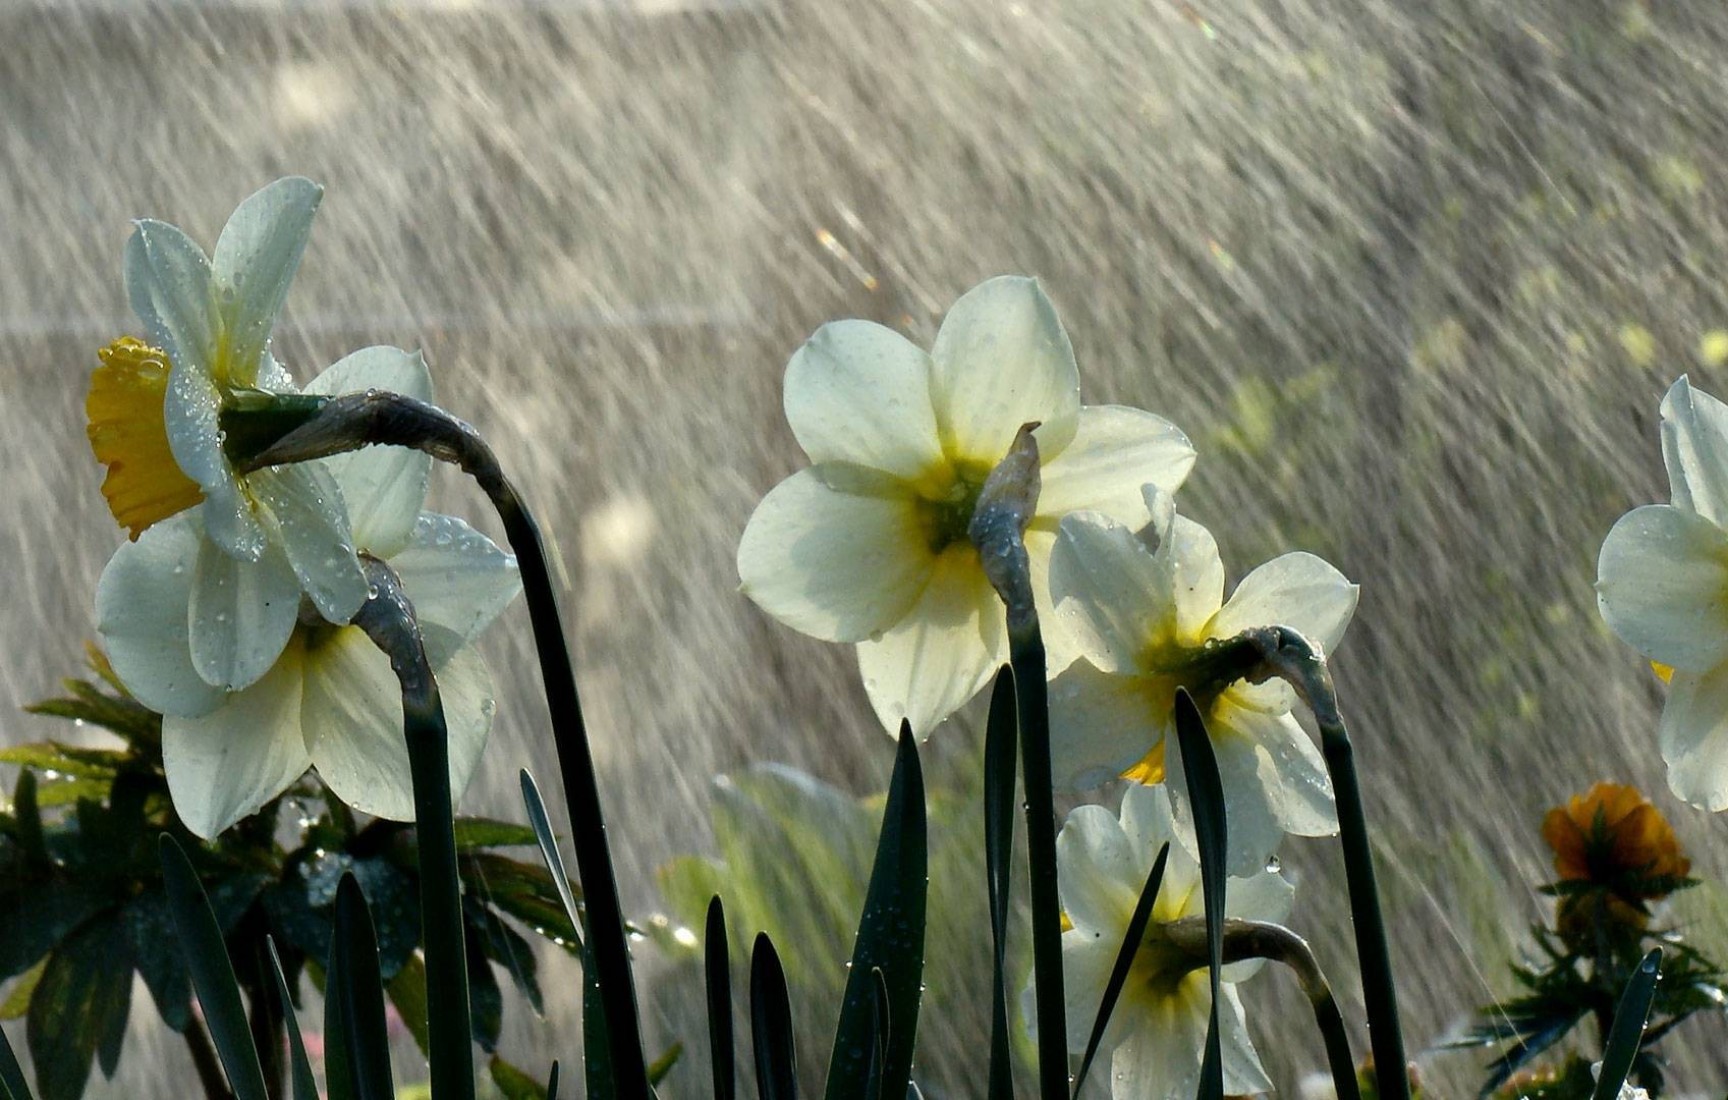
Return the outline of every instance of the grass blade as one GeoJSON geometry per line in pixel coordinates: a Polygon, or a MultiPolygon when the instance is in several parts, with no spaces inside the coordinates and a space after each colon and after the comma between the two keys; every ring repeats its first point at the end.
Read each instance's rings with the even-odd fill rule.
{"type": "Polygon", "coordinates": [[[33,1100],[33,1096],[27,1085],[20,1065],[13,1049],[2,1031],[0,1031],[0,1100],[33,1100]]]}
{"type": "Polygon", "coordinates": [[[1026,811],[1038,1053],[1039,1097],[1043,1100],[1067,1100],[1068,1086],[1065,1000],[1061,952],[1061,916],[1056,857],[1056,829],[1050,749],[1045,647],[1035,613],[1022,622],[1009,624],[1010,654],[1016,696],[1026,811]]]}
{"type": "Polygon", "coordinates": [[[888,1095],[899,1096],[910,1076],[922,988],[927,892],[927,830],[924,784],[916,745],[908,725],[903,723],[872,871],[856,936],[825,1089],[826,1100],[865,1100],[872,1044],[868,1037],[874,1022],[875,972],[880,971],[886,988],[888,1013],[896,1026],[887,1038],[881,1090],[888,1095]]]}
{"type": "Polygon", "coordinates": [[[584,943],[582,955],[584,973],[582,1012],[585,1095],[588,1100],[617,1100],[618,1090],[614,1056],[616,1052],[611,1041],[606,1007],[598,977],[599,969],[594,954],[595,943],[590,939],[584,943]]]}
{"type": "Polygon", "coordinates": [[[1601,1069],[1592,1100],[1617,1100],[1639,1050],[1660,975],[1662,949],[1658,946],[1646,954],[1627,985],[1618,1004],[1605,1045],[1601,1069]]]}
{"type": "MultiPolygon", "coordinates": [[[[579,911],[538,786],[530,772],[523,768],[519,774],[520,787],[525,807],[543,859],[552,878],[573,929],[582,930],[583,925],[579,911]]],[[[577,944],[579,951],[582,946],[580,933],[577,944]]]]}
{"type": "Polygon", "coordinates": [[[546,1100],[557,1100],[557,1096],[560,1077],[560,1064],[558,1060],[554,1060],[551,1066],[546,1091],[546,1100]]]}
{"type": "Polygon", "coordinates": [[[376,935],[362,891],[351,873],[345,873],[338,887],[335,920],[326,983],[326,1058],[332,1093],[336,1092],[338,1078],[354,1100],[393,1100],[394,1092],[389,1063],[383,989],[379,974],[376,935]]]}
{"type": "Polygon", "coordinates": [[[736,1075],[728,940],[723,905],[719,896],[714,895],[707,911],[704,941],[708,1021],[715,1100],[736,1100],[736,1075]]]}
{"type": "Polygon", "coordinates": [[[205,1021],[236,1100],[266,1100],[265,1082],[235,975],[218,923],[188,857],[171,835],[163,833],[159,846],[165,888],[177,935],[205,1021]]]}
{"type": "Polygon", "coordinates": [[[1175,723],[1196,831],[1207,931],[1211,1001],[1207,1038],[1200,1079],[1199,1100],[1221,1100],[1223,1093],[1219,1004],[1221,996],[1222,938],[1224,916],[1227,831],[1221,779],[1211,742],[1198,709],[1185,689],[1178,689],[1175,702],[1175,723]]]}
{"type": "Polygon", "coordinates": [[[1142,943],[1162,881],[1170,847],[1166,842],[1159,850],[1124,935],[1124,939],[1105,989],[1080,1067],[1074,1079],[1073,1096],[1079,1096],[1135,957],[1142,943]]]}
{"type": "Polygon", "coordinates": [[[266,945],[289,1045],[290,1059],[290,1076],[293,1100],[319,1100],[315,1082],[278,952],[273,938],[266,935],[266,945]]]}
{"type": "Polygon", "coordinates": [[[757,936],[752,955],[750,991],[753,1042],[760,1100],[796,1100],[796,1056],[791,1020],[789,997],[784,971],[771,941],[764,932],[757,936]]]}
{"type": "Polygon", "coordinates": [[[1007,923],[1011,893],[1018,730],[1013,671],[1006,666],[997,673],[988,714],[984,755],[985,856],[993,941],[992,1023],[987,1100],[1013,1100],[1012,1064],[1006,968],[1007,923]]]}

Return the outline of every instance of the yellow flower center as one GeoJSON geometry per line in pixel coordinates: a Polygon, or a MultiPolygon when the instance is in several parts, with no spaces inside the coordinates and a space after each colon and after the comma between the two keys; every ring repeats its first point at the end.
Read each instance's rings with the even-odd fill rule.
{"type": "Polygon", "coordinates": [[[954,463],[945,476],[931,479],[934,484],[920,489],[917,503],[919,519],[931,553],[936,556],[953,544],[969,541],[969,529],[983,485],[991,470],[987,464],[960,461],[954,463]]]}
{"type": "Polygon", "coordinates": [[[1121,778],[1150,786],[1164,782],[1166,776],[1165,759],[1165,741],[1161,738],[1143,758],[1120,773],[1121,778]]]}
{"type": "Polygon", "coordinates": [[[115,518],[134,541],[150,525],[199,504],[204,497],[197,484],[185,475],[172,455],[165,424],[164,403],[170,368],[165,353],[131,337],[122,337],[99,351],[100,365],[93,374],[86,403],[87,433],[96,459],[108,468],[101,490],[115,518]]]}

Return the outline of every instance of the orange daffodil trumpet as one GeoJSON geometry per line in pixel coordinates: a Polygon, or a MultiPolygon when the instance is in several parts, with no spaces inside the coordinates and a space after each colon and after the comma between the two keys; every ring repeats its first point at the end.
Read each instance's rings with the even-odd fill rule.
{"type": "MultiPolygon", "coordinates": [[[[793,433],[814,464],[783,481],[757,506],[737,551],[742,591],[769,613],[800,632],[829,641],[855,643],[866,692],[884,728],[895,732],[904,718],[921,737],[970,699],[1009,656],[1004,613],[967,532],[982,488],[1026,424],[1035,424],[1041,491],[1025,537],[1037,606],[1047,623],[1052,609],[1045,579],[1060,517],[1073,510],[1091,509],[1136,525],[1145,522],[1142,485],[1175,491],[1193,465],[1194,453],[1185,436],[1166,420],[1147,412],[1116,406],[1081,406],[1075,356],[1052,304],[1032,278],[1000,277],[981,284],[954,303],[928,353],[891,329],[858,319],[825,324],[793,357],[786,371],[784,405],[793,433]]],[[[1047,630],[1052,668],[1067,660],[1060,633],[1047,630]]]]}
{"type": "MultiPolygon", "coordinates": [[[[1185,919],[1191,926],[1205,918],[1198,857],[1175,826],[1164,788],[1131,784],[1124,788],[1120,816],[1099,805],[1082,806],[1071,812],[1057,841],[1061,902],[1071,925],[1062,935],[1069,1050],[1085,1051],[1097,1011],[1156,853],[1167,841],[1171,846],[1159,893],[1100,1047],[1110,1058],[1112,1095],[1123,1100],[1190,1100],[1197,1091],[1210,1011],[1209,981],[1204,955],[1191,955],[1173,943],[1172,925],[1185,919]]],[[[1252,977],[1263,961],[1254,959],[1226,966],[1221,972],[1223,1000],[1219,1018],[1225,1090],[1228,1095],[1261,1094],[1272,1088],[1248,1034],[1235,984],[1252,977]]],[[[1225,905],[1228,917],[1279,923],[1289,917],[1293,888],[1279,875],[1263,869],[1228,881],[1225,905]]],[[[1031,988],[1022,999],[1028,1023],[1035,1021],[1031,988]]]]}
{"type": "Polygon", "coordinates": [[[1309,553],[1286,554],[1248,573],[1225,602],[1223,563],[1207,529],[1177,514],[1168,495],[1149,485],[1145,502],[1155,521],[1141,532],[1097,514],[1078,513],[1064,519],[1051,562],[1050,588],[1083,655],[1050,686],[1052,749],[1057,777],[1083,788],[1122,776],[1148,783],[1168,782],[1179,811],[1187,806],[1180,754],[1166,749],[1173,744],[1175,692],[1186,687],[1200,707],[1218,760],[1227,812],[1230,872],[1243,875],[1268,864],[1284,834],[1325,837],[1339,830],[1332,787],[1320,753],[1291,713],[1296,693],[1284,682],[1248,683],[1239,668],[1220,668],[1211,658],[1217,644],[1254,628],[1277,625],[1294,628],[1325,653],[1337,646],[1357,604],[1358,589],[1329,564],[1309,553]]]}
{"type": "MultiPolygon", "coordinates": [[[[209,541],[205,507],[160,521],[120,548],[103,573],[97,592],[98,630],[115,671],[138,699],[163,714],[163,760],[176,810],[192,832],[209,839],[273,799],[314,765],[325,784],[349,806],[378,816],[410,821],[414,814],[400,690],[388,659],[357,626],[333,624],[297,599],[288,637],[259,679],[238,691],[208,682],[197,668],[189,607],[195,602],[196,569],[209,541]]],[[[375,447],[326,460],[326,474],[344,502],[359,552],[384,561],[396,572],[417,613],[431,668],[438,677],[448,728],[452,790],[464,789],[488,735],[494,706],[491,673],[469,642],[512,601],[520,586],[514,559],[458,518],[421,512],[431,457],[394,447],[375,447]]],[[[309,390],[331,394],[379,389],[430,401],[432,384],[422,358],[391,348],[369,348],[345,358],[319,376],[309,390]]]]}
{"type": "Polygon", "coordinates": [[[128,295],[146,330],[149,343],[125,337],[104,350],[87,401],[90,439],[98,460],[109,467],[103,490],[116,517],[135,540],[154,525],[199,504],[197,551],[188,563],[188,628],[193,666],[204,683],[232,690],[244,688],[265,675],[289,640],[305,593],[324,620],[346,624],[368,596],[340,489],[325,466],[305,464],[238,473],[228,453],[224,415],[236,409],[268,410],[296,397],[294,382],[268,350],[271,331],[307,242],[322,190],[308,180],[288,177],[247,198],[229,218],[211,258],[175,226],[148,219],[138,221],[124,253],[128,295]]]}
{"type": "Polygon", "coordinates": [[[1671,504],[1641,506],[1623,516],[1610,531],[1599,554],[1597,587],[1599,607],[1608,625],[1625,642],[1648,659],[1672,670],[1658,738],[1672,790],[1681,798],[1710,811],[1728,810],[1728,405],[1695,389],[1683,375],[1668,392],[1660,406],[1662,450],[1671,485],[1671,504]]]}

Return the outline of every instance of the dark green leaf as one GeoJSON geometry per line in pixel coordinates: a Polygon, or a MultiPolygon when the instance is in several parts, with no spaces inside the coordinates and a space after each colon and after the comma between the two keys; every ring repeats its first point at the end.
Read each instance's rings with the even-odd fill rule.
{"type": "Polygon", "coordinates": [[[421,924],[418,890],[414,879],[382,856],[355,861],[351,870],[366,900],[377,938],[378,960],[381,975],[386,981],[395,975],[420,944],[421,924]]]}
{"type": "Polygon", "coordinates": [[[607,1015],[598,980],[598,966],[594,957],[592,941],[587,941],[582,948],[583,968],[583,1044],[586,1096],[591,1100],[617,1100],[618,1092],[607,1015]]]}
{"type": "Polygon", "coordinates": [[[1012,1066],[1006,966],[1007,924],[1011,892],[1018,722],[1012,670],[1005,665],[997,674],[988,713],[984,755],[985,852],[993,944],[991,1052],[987,1100],[1013,1100],[1012,1066]]]}
{"type": "Polygon", "coordinates": [[[458,851],[465,853],[475,849],[528,846],[536,844],[536,835],[531,828],[519,824],[483,818],[457,818],[454,823],[454,836],[458,851]]]}
{"type": "Polygon", "coordinates": [[[58,774],[44,777],[112,778],[127,761],[127,754],[116,751],[70,747],[53,741],[43,741],[0,748],[0,762],[58,774]]]}
{"type": "Polygon", "coordinates": [[[34,773],[27,768],[21,771],[15,788],[13,811],[18,842],[26,864],[31,867],[45,868],[51,863],[46,847],[37,796],[37,783],[34,773]]]}
{"type": "Polygon", "coordinates": [[[488,1065],[489,1076],[505,1100],[546,1100],[549,1091],[520,1068],[494,1055],[488,1065]]]}
{"type": "Polygon", "coordinates": [[[386,987],[386,995],[412,1036],[423,1057],[429,1053],[428,1009],[425,967],[418,955],[409,958],[386,987]]]}
{"type": "Polygon", "coordinates": [[[267,935],[266,944],[280,1010],[289,1044],[290,1072],[293,1100],[319,1100],[314,1079],[305,1047],[291,993],[275,943],[267,935]]]}
{"type": "Polygon", "coordinates": [[[1078,1098],[1102,1040],[1134,958],[1143,942],[1145,933],[1161,884],[1170,848],[1167,841],[1159,850],[1126,930],[1114,966],[1107,982],[1082,1061],[1074,1080],[1073,1095],[1078,1098]]]}
{"type": "Polygon", "coordinates": [[[175,923],[179,943],[213,1041],[237,1100],[265,1100],[266,1093],[257,1053],[253,1045],[240,993],[215,915],[191,865],[178,843],[168,834],[161,835],[160,847],[165,889],[175,923]]]}
{"type": "MultiPolygon", "coordinates": [[[[573,892],[539,791],[531,774],[524,769],[520,773],[520,785],[531,828],[535,835],[547,869],[574,932],[580,923],[580,911],[573,892]]],[[[578,934],[577,941],[580,950],[581,938],[578,934]]]]}
{"type": "Polygon", "coordinates": [[[464,918],[479,948],[487,959],[497,963],[509,973],[514,983],[527,999],[536,1014],[544,1015],[543,997],[537,976],[537,963],[529,943],[476,899],[470,896],[463,900],[464,918]]]}
{"type": "Polygon", "coordinates": [[[73,696],[46,700],[24,707],[27,712],[48,716],[86,722],[112,731],[132,745],[159,746],[161,717],[134,700],[104,694],[84,681],[66,681],[66,686],[73,696]]]}
{"type": "Polygon", "coordinates": [[[680,1061],[684,1052],[683,1042],[675,1042],[648,1066],[648,1078],[651,1085],[658,1086],[671,1072],[680,1061]]]}
{"type": "Polygon", "coordinates": [[[14,1051],[2,1030],[0,1030],[0,1100],[34,1100],[14,1051]]]}
{"type": "Polygon", "coordinates": [[[0,1020],[23,1019],[27,1013],[29,1003],[48,963],[45,958],[19,977],[6,997],[4,1002],[0,1004],[0,1020]]]}
{"type": "Polygon", "coordinates": [[[108,904],[100,894],[85,885],[57,879],[46,883],[29,885],[22,889],[0,892],[0,911],[15,915],[0,922],[0,981],[26,971],[49,953],[55,944],[108,904]],[[28,913],[28,919],[19,919],[18,915],[28,913]]]}
{"type": "Polygon", "coordinates": [[[393,1100],[394,1094],[388,1058],[388,1040],[376,942],[365,898],[352,875],[344,875],[339,885],[330,959],[326,979],[326,1047],[327,1075],[334,1083],[341,1079],[346,1093],[358,1100],[393,1100]]]}
{"type": "Polygon", "coordinates": [[[826,1100],[863,1100],[868,1081],[871,1044],[868,1037],[874,1021],[874,971],[880,970],[885,980],[893,1031],[888,1037],[881,1089],[888,1096],[900,1096],[910,1075],[922,989],[928,875],[924,785],[916,746],[909,726],[903,723],[873,868],[855,941],[827,1079],[826,1100]]]}
{"type": "Polygon", "coordinates": [[[503,1002],[501,990],[490,965],[486,959],[480,941],[470,926],[466,931],[466,954],[472,1038],[488,1054],[495,1052],[502,1024],[503,1002]]]}
{"type": "Polygon", "coordinates": [[[1175,701],[1175,725],[1195,824],[1207,929],[1211,1002],[1207,1037],[1200,1078],[1199,1100],[1222,1100],[1223,1088],[1219,1010],[1222,953],[1223,907],[1227,851],[1227,831],[1222,786],[1216,758],[1201,715],[1186,689],[1177,689],[1175,701]]]}
{"type": "Polygon", "coordinates": [[[174,921],[165,892],[160,889],[151,889],[133,900],[123,909],[125,924],[138,970],[165,1024],[176,1033],[183,1032],[191,1019],[190,1003],[191,987],[190,975],[176,942],[174,921]]]}
{"type": "Polygon", "coordinates": [[[1627,984],[1618,1004],[1605,1044],[1602,1064],[1593,1100],[1616,1100],[1638,1054],[1659,978],[1663,951],[1659,946],[1648,952],[1627,984]]]}
{"type": "Polygon", "coordinates": [[[93,1057],[99,1057],[105,1073],[111,1075],[118,1061],[130,1004],[132,965],[117,914],[107,914],[88,922],[58,944],[41,976],[27,1015],[27,1040],[35,1068],[38,1090],[44,1100],[75,1100],[82,1095],[93,1057]]]}
{"type": "Polygon", "coordinates": [[[558,1060],[554,1060],[549,1073],[546,1091],[546,1100],[557,1100],[560,1072],[560,1064],[558,1060]]]}
{"type": "Polygon", "coordinates": [[[736,1100],[736,1076],[728,941],[723,907],[720,896],[715,895],[710,902],[706,920],[704,942],[707,1005],[715,1100],[736,1100]]]}
{"type": "Polygon", "coordinates": [[[759,934],[755,941],[752,957],[750,989],[753,1045],[760,1100],[796,1100],[796,1055],[792,1027],[789,997],[784,973],[771,940],[764,934],[759,934]]]}

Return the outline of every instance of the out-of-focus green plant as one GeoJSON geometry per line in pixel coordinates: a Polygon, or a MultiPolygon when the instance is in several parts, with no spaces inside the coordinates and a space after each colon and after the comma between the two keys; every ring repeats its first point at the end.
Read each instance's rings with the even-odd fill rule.
{"type": "Polygon", "coordinates": [[[1623,991],[1639,972],[1654,946],[1663,951],[1661,981],[1656,985],[1646,1026],[1632,1062],[1631,1078],[1653,1096],[1661,1095],[1665,1078],[1655,1044],[1691,1015],[1727,1004],[1722,967],[1682,940],[1676,931],[1651,928],[1652,904],[1697,883],[1666,819],[1635,788],[1602,782],[1547,814],[1542,832],[1553,852],[1557,880],[1541,888],[1557,899],[1552,925],[1532,925],[1536,958],[1511,970],[1521,993],[1482,1009],[1482,1020],[1450,1046],[1461,1048],[1510,1043],[1489,1065],[1481,1096],[1590,1097],[1596,1085],[1592,1075],[1576,1073],[1575,1059],[1547,1069],[1523,1071],[1529,1063],[1571,1038],[1587,1020],[1594,1023],[1599,1047],[1607,1047],[1623,991]]]}
{"type": "MultiPolygon", "coordinates": [[[[94,1061],[111,1077],[119,1061],[135,972],[142,979],[164,1023],[184,1038],[209,1095],[227,1094],[209,1037],[192,1004],[190,979],[180,953],[157,853],[159,837],[171,835],[186,848],[207,893],[251,1010],[251,1027],[276,1096],[282,1094],[284,1023],[276,1002],[265,937],[276,943],[290,990],[304,971],[320,986],[331,941],[337,884],[349,873],[362,885],[373,915],[386,994],[422,1050],[427,1042],[415,831],[410,823],[358,819],[310,775],[261,812],[206,846],[193,837],[174,814],[161,761],[160,717],[127,694],[98,649],[89,649],[93,679],[66,680],[66,694],[28,709],[107,730],[123,742],[119,749],[77,747],[50,740],[0,749],[0,761],[20,768],[10,807],[0,815],[0,911],[23,915],[0,923],[0,981],[14,979],[0,1007],[0,1018],[24,1018],[41,1100],[78,1100],[94,1061]]],[[[498,851],[536,843],[528,827],[479,817],[456,820],[474,1038],[488,1053],[497,1048],[504,1002],[496,965],[539,1012],[542,996],[534,951],[524,929],[569,947],[576,939],[549,872],[498,851]]]]}

